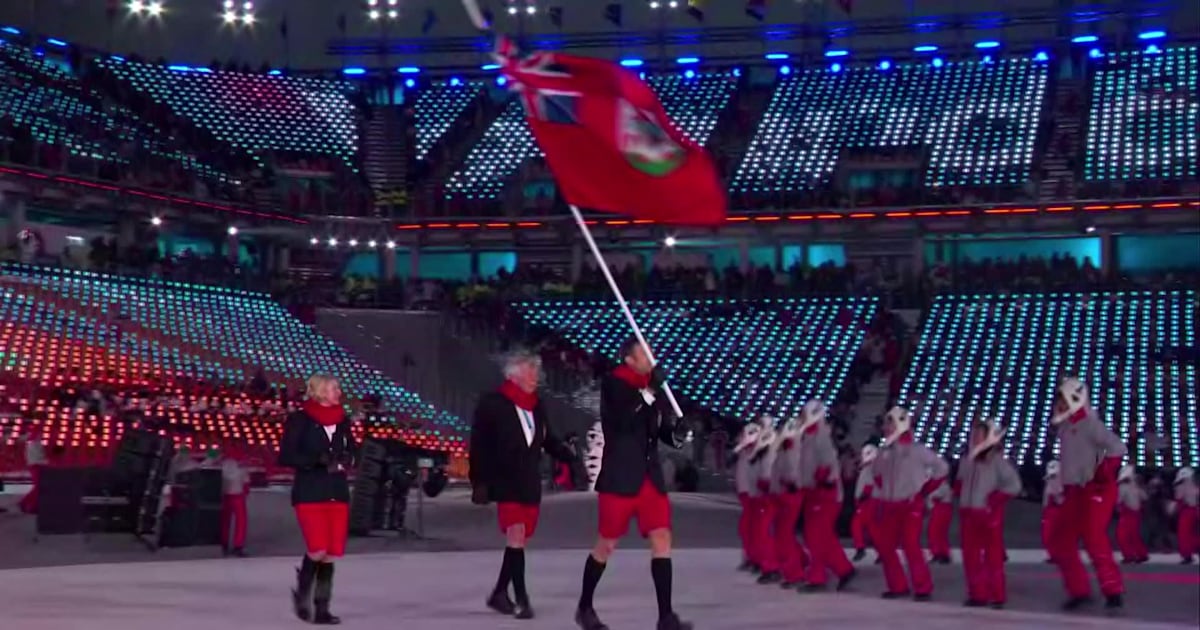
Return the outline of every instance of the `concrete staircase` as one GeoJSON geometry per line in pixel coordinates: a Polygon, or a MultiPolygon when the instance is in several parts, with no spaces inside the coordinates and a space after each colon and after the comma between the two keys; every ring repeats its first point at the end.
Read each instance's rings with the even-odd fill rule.
{"type": "Polygon", "coordinates": [[[1082,104],[1086,97],[1086,85],[1084,79],[1059,79],[1054,99],[1053,110],[1055,124],[1047,141],[1046,150],[1041,164],[1046,174],[1039,185],[1038,196],[1040,201],[1051,201],[1061,198],[1072,198],[1076,190],[1076,172],[1070,167],[1069,158],[1082,155],[1085,107],[1079,106],[1076,112],[1067,107],[1073,98],[1077,104],[1082,104]],[[1065,138],[1065,142],[1060,142],[1060,137],[1065,138]],[[1060,192],[1060,187],[1065,191],[1065,195],[1060,192]]]}
{"type": "Polygon", "coordinates": [[[377,105],[372,108],[372,116],[366,126],[364,144],[365,153],[364,162],[364,169],[372,188],[377,194],[398,190],[405,190],[407,186],[407,134],[402,107],[397,105],[377,105]]]}

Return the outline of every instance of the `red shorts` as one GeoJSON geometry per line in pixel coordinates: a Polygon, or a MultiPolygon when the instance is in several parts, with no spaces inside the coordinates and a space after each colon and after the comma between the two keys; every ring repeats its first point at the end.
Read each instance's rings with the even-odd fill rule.
{"type": "Polygon", "coordinates": [[[296,504],[294,508],[308,552],[313,553],[322,552],[331,557],[340,557],[344,555],[348,530],[348,504],[339,502],[321,502],[296,504]]]}
{"type": "Polygon", "coordinates": [[[526,538],[531,538],[536,530],[540,511],[538,504],[527,504],[512,502],[498,502],[497,507],[497,515],[500,531],[505,534],[509,527],[516,525],[524,525],[526,538]]]}
{"type": "Polygon", "coordinates": [[[630,520],[636,515],[641,535],[646,538],[651,531],[671,528],[671,509],[667,495],[659,491],[647,477],[635,496],[627,496],[608,493],[599,493],[599,535],[606,539],[620,539],[627,532],[630,520]]]}

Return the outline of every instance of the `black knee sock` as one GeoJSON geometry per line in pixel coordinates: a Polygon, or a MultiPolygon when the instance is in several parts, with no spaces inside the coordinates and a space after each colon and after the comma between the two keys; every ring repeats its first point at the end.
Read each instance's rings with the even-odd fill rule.
{"type": "Polygon", "coordinates": [[[511,580],[512,570],[512,553],[513,549],[506,547],[504,554],[500,571],[494,592],[507,592],[508,586],[511,580]]]}
{"type": "Polygon", "coordinates": [[[589,610],[593,608],[593,598],[594,592],[605,570],[606,564],[599,562],[589,553],[584,569],[583,578],[582,589],[578,605],[579,610],[589,610]]]}
{"type": "Polygon", "coordinates": [[[297,574],[298,582],[298,595],[303,598],[311,599],[312,595],[312,590],[319,564],[307,555],[304,555],[302,561],[300,568],[297,574]]]}
{"type": "Polygon", "coordinates": [[[670,558],[653,558],[651,562],[651,571],[656,593],[660,619],[668,617],[672,614],[672,583],[673,577],[672,562],[670,558]]]}
{"type": "Polygon", "coordinates": [[[510,562],[510,575],[513,587],[516,602],[520,604],[527,605],[529,600],[525,582],[525,557],[523,548],[506,548],[506,557],[511,557],[510,562]]]}

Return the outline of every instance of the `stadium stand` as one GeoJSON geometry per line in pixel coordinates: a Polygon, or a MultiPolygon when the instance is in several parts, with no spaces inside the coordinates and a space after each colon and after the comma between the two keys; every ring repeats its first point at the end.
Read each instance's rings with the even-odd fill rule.
{"type": "MultiPolygon", "coordinates": [[[[525,160],[542,155],[524,118],[524,110],[519,100],[514,99],[487,130],[477,144],[471,148],[461,167],[450,176],[446,184],[447,196],[457,195],[470,199],[494,199],[499,197],[506,184],[525,160]]],[[[659,96],[669,116],[686,136],[700,144],[705,144],[716,126],[720,113],[727,105],[737,86],[737,77],[729,72],[716,73],[697,73],[690,77],[675,74],[650,76],[646,80],[659,96]]]]}
{"type": "Polygon", "coordinates": [[[471,81],[451,83],[433,83],[422,87],[417,95],[413,106],[415,139],[412,149],[414,158],[418,160],[424,158],[458,118],[479,96],[483,88],[483,83],[471,81]]]}
{"type": "Polygon", "coordinates": [[[335,157],[352,168],[358,148],[358,112],[348,95],[350,89],[346,84],[317,78],[261,75],[178,66],[163,66],[111,58],[98,58],[96,64],[155,101],[167,106],[177,115],[210,132],[219,140],[252,154],[264,151],[280,151],[335,157]]]}
{"type": "MultiPolygon", "coordinates": [[[[717,414],[745,420],[766,412],[783,418],[797,413],[806,401],[815,397],[831,403],[843,384],[853,358],[865,337],[865,323],[870,321],[879,305],[875,298],[814,298],[804,299],[734,300],[668,300],[639,302],[630,305],[649,342],[659,355],[676,391],[694,403],[717,414]]],[[[548,302],[517,302],[513,308],[530,325],[551,328],[579,348],[614,359],[622,342],[630,335],[628,325],[615,303],[606,301],[548,302]]]]}
{"type": "MultiPolygon", "coordinates": [[[[12,264],[5,266],[0,295],[0,340],[4,355],[5,403],[22,413],[0,419],[0,437],[17,435],[32,413],[44,415],[47,444],[91,448],[91,454],[78,457],[102,457],[127,426],[121,414],[77,413],[61,401],[64,387],[73,390],[100,385],[127,396],[156,399],[160,408],[151,426],[194,446],[232,448],[257,447],[266,463],[280,433],[284,405],[265,406],[275,411],[271,417],[260,417],[237,409],[264,409],[265,402],[238,389],[261,370],[274,382],[297,388],[308,375],[319,372],[337,373],[350,400],[376,402],[365,431],[379,437],[401,437],[416,445],[461,453],[465,423],[369,368],[263,295],[244,291],[12,264]],[[195,403],[201,396],[181,384],[204,381],[212,391],[198,408],[195,403]],[[178,399],[169,405],[161,402],[164,397],[178,399]]],[[[6,446],[14,449],[14,439],[7,437],[6,446]]]]}
{"type": "Polygon", "coordinates": [[[1057,448],[1048,427],[1056,380],[1063,374],[1076,374],[1090,384],[1092,400],[1105,421],[1127,442],[1138,466],[1195,465],[1200,459],[1197,431],[1197,365],[1178,353],[1183,349],[1196,347],[1195,291],[1131,291],[1086,293],[1021,293],[1005,295],[951,295],[937,298],[926,315],[923,332],[900,395],[900,403],[916,411],[917,437],[946,454],[964,453],[970,423],[987,414],[1009,427],[1005,449],[1015,462],[1041,464],[1054,456],[1057,448]],[[1149,422],[1169,443],[1170,462],[1157,453],[1150,462],[1140,437],[1149,422]]]}
{"type": "Polygon", "coordinates": [[[888,70],[865,67],[810,68],[781,77],[743,161],[731,181],[731,191],[766,194],[816,188],[829,182],[845,149],[904,148],[926,145],[929,163],[924,178],[924,186],[1017,185],[1027,180],[1033,167],[1035,142],[1047,86],[1048,65],[1027,59],[1014,58],[991,61],[945,61],[939,68],[930,63],[896,65],[888,70]]]}
{"type": "Polygon", "coordinates": [[[1086,146],[1084,177],[1090,181],[1164,180],[1197,179],[1197,163],[1200,158],[1200,102],[1196,99],[1200,89],[1200,49],[1193,47],[1171,47],[1158,52],[1138,51],[1110,52],[1100,61],[1094,74],[1086,146]]]}

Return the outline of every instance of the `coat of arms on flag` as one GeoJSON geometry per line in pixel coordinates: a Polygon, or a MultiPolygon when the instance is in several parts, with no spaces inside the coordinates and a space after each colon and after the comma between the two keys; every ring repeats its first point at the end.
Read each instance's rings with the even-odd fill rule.
{"type": "Polygon", "coordinates": [[[637,108],[628,101],[621,99],[618,108],[618,146],[631,165],[646,174],[657,176],[665,176],[676,170],[683,162],[686,156],[684,148],[670,137],[664,127],[667,121],[660,121],[654,113],[637,108]]]}

